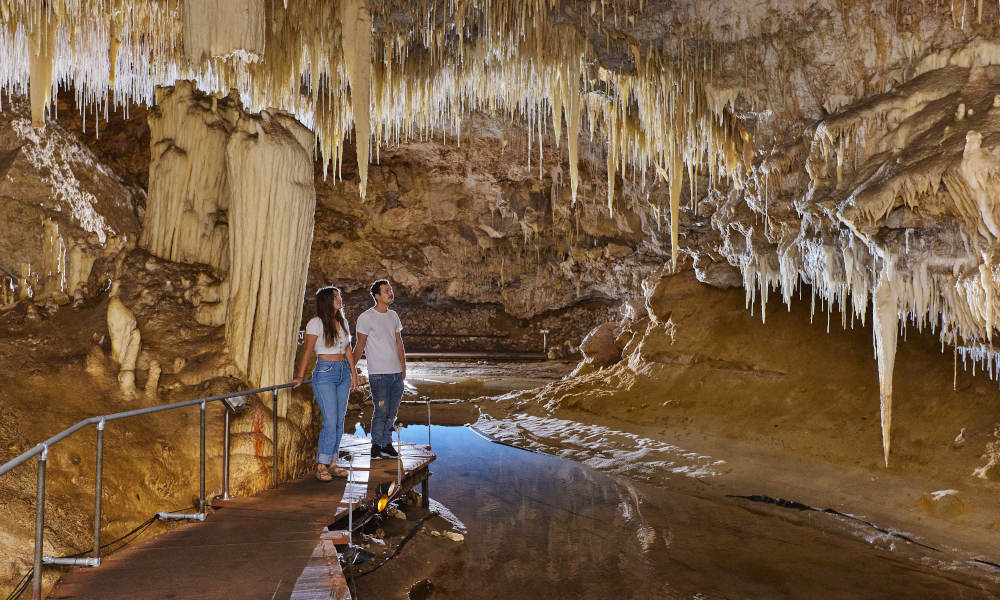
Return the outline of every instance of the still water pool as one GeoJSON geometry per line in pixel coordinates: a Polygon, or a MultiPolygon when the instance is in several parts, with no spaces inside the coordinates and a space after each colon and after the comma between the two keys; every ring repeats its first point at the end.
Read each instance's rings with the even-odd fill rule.
{"type": "MultiPolygon", "coordinates": [[[[564,598],[997,598],[1000,587],[991,566],[978,569],[950,563],[936,552],[849,519],[722,496],[696,480],[679,476],[658,485],[642,484],[597,472],[576,462],[492,442],[467,427],[431,426],[433,449],[438,458],[432,465],[431,496],[448,507],[468,527],[462,557],[438,577],[432,597],[544,599],[564,598]]],[[[427,425],[408,425],[402,432],[402,440],[427,444],[427,425]]],[[[413,581],[427,576],[414,572],[413,581]]],[[[366,597],[363,583],[359,596],[366,597]]]]}

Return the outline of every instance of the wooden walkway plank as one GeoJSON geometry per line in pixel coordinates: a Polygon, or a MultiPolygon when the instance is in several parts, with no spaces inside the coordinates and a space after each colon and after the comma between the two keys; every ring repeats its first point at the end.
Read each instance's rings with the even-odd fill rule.
{"type": "MultiPolygon", "coordinates": [[[[347,531],[326,531],[327,527],[348,512],[348,498],[356,503],[368,497],[370,486],[396,479],[398,461],[389,459],[370,460],[370,439],[345,434],[342,447],[350,453],[351,480],[336,479],[332,482],[319,482],[311,475],[264,491],[253,497],[217,501],[205,522],[183,524],[153,538],[142,541],[102,559],[102,566],[95,569],[75,569],[66,573],[48,597],[61,600],[145,598],[156,599],[199,598],[225,600],[236,598],[274,598],[302,600],[350,598],[334,545],[347,542],[347,531]]],[[[435,457],[423,446],[405,443],[400,447],[405,480],[413,471],[425,468],[435,457]]]]}

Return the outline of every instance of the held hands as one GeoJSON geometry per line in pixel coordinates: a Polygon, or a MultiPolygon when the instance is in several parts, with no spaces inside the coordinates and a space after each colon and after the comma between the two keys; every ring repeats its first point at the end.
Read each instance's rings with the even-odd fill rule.
{"type": "Polygon", "coordinates": [[[351,379],[349,391],[349,393],[355,391],[358,387],[358,382],[356,374],[352,374],[351,379]]]}

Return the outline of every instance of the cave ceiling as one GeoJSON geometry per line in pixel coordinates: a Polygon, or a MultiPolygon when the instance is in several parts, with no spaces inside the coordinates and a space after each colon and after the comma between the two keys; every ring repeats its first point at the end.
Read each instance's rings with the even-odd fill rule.
{"type": "Polygon", "coordinates": [[[931,329],[959,356],[998,369],[991,339],[1000,316],[1000,33],[1000,5],[973,0],[860,1],[856,0],[709,2],[696,1],[453,1],[172,0],[0,0],[0,98],[27,94],[36,128],[52,117],[56,89],[73,89],[79,109],[99,120],[111,108],[156,104],[157,88],[184,79],[218,99],[233,96],[249,111],[288,112],[312,131],[325,177],[340,178],[346,149],[356,152],[358,202],[365,202],[369,164],[378,164],[381,148],[438,136],[460,146],[462,125],[476,115],[507,120],[565,146],[571,202],[602,203],[610,213],[637,205],[615,200],[629,194],[669,222],[672,269],[689,256],[701,280],[719,285],[741,283],[764,319],[770,293],[787,303],[806,286],[817,308],[837,311],[844,327],[871,316],[880,378],[885,451],[888,456],[893,364],[898,333],[909,326],[931,329]],[[582,137],[602,151],[602,196],[580,194],[580,144],[582,137]]]}

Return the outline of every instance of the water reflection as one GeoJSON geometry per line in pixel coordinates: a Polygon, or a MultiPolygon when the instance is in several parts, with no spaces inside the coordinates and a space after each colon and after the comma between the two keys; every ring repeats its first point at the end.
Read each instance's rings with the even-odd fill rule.
{"type": "MultiPolygon", "coordinates": [[[[810,515],[714,496],[697,482],[683,481],[656,486],[614,478],[571,461],[489,442],[465,427],[431,426],[433,449],[439,458],[433,465],[432,496],[450,508],[468,526],[463,557],[436,579],[433,597],[474,598],[724,598],[994,598],[1000,587],[983,576],[973,580],[932,568],[934,557],[918,547],[904,547],[891,551],[867,543],[850,530],[822,515],[810,515]]],[[[427,425],[410,425],[401,432],[403,441],[427,443],[427,425]]]]}

